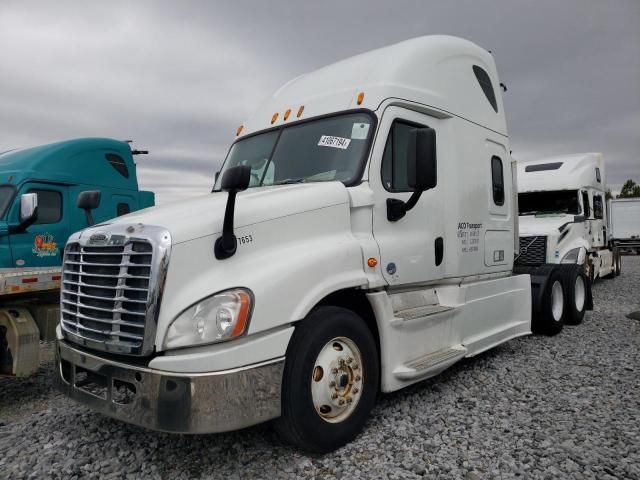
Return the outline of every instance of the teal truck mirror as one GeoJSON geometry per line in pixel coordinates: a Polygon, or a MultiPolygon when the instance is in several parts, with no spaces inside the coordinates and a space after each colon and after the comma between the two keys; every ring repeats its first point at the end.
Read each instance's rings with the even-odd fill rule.
{"type": "Polygon", "coordinates": [[[101,195],[101,191],[97,190],[91,191],[84,191],[79,194],[77,201],[77,207],[85,210],[86,219],[89,226],[93,225],[94,223],[92,212],[92,210],[96,209],[100,205],[101,195]]]}
{"type": "Polygon", "coordinates": [[[28,223],[31,224],[37,219],[38,197],[36,193],[28,193],[21,195],[20,204],[20,224],[24,225],[28,223]]]}
{"type": "Polygon", "coordinates": [[[35,193],[25,193],[20,196],[20,223],[16,226],[10,227],[10,233],[22,233],[38,219],[38,195],[35,193]]]}

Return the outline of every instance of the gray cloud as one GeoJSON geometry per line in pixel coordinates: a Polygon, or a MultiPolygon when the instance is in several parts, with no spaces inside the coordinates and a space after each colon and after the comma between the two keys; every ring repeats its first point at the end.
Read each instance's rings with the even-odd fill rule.
{"type": "Polygon", "coordinates": [[[582,151],[601,151],[606,155],[608,182],[617,188],[628,177],[640,178],[640,3],[635,0],[609,2],[574,0],[570,1],[478,2],[472,0],[451,2],[272,2],[121,2],[3,2],[0,6],[0,142],[0,149],[39,144],[64,138],[93,135],[135,139],[138,146],[151,149],[151,155],[138,158],[141,186],[156,191],[158,204],[209,192],[213,173],[219,166],[237,127],[261,101],[289,78],[357,53],[419,35],[445,33],[466,37],[493,51],[502,77],[509,88],[504,99],[514,155],[521,159],[582,151]]]}

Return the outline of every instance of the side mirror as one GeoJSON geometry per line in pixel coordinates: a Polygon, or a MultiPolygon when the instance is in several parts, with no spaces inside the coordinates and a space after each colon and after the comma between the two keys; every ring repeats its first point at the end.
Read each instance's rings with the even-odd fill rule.
{"type": "Polygon", "coordinates": [[[77,207],[85,210],[85,214],[88,226],[94,225],[94,220],[91,211],[99,207],[101,199],[101,191],[97,190],[93,191],[84,191],[79,194],[77,201],[77,207]]]}
{"type": "Polygon", "coordinates": [[[236,192],[242,191],[247,189],[250,183],[251,170],[251,166],[237,166],[228,169],[223,176],[221,183],[221,188],[223,191],[236,192]]]}
{"type": "Polygon", "coordinates": [[[36,193],[25,193],[20,196],[20,208],[19,217],[20,223],[17,225],[10,225],[8,228],[8,233],[12,234],[25,232],[27,228],[35,223],[38,217],[38,197],[36,193]]]}
{"type": "Polygon", "coordinates": [[[236,194],[248,188],[251,176],[251,166],[237,166],[228,169],[223,175],[221,183],[221,189],[228,192],[228,196],[223,224],[222,236],[217,239],[214,246],[214,253],[217,259],[222,260],[230,257],[235,254],[237,247],[237,240],[234,233],[234,215],[236,194]]]}
{"type": "Polygon", "coordinates": [[[415,191],[422,191],[436,187],[437,181],[436,132],[430,128],[426,127],[412,130],[409,132],[408,159],[408,185],[415,191]]]}
{"type": "Polygon", "coordinates": [[[403,218],[407,212],[415,206],[423,191],[433,188],[437,185],[437,166],[436,143],[436,133],[434,129],[426,127],[413,129],[409,133],[407,155],[407,166],[408,185],[414,192],[407,202],[397,199],[387,199],[387,220],[393,222],[403,218]]]}
{"type": "Polygon", "coordinates": [[[215,187],[217,183],[220,173],[220,171],[216,171],[214,175],[214,182],[211,190],[212,194],[215,190],[215,187]]]}
{"type": "Polygon", "coordinates": [[[20,225],[30,224],[34,223],[37,219],[38,195],[35,193],[27,193],[21,195],[20,202],[20,225]]]}
{"type": "Polygon", "coordinates": [[[583,223],[586,221],[586,217],[583,215],[575,215],[574,218],[573,222],[576,223],[583,223]]]}

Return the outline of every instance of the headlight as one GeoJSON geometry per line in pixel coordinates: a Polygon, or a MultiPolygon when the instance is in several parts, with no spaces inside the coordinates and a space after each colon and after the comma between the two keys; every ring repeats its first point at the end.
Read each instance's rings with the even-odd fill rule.
{"type": "Polygon", "coordinates": [[[176,317],[169,327],[164,344],[167,349],[213,343],[224,341],[243,335],[247,327],[252,307],[252,296],[248,290],[240,289],[233,289],[206,298],[188,308],[176,317]]]}
{"type": "Polygon", "coordinates": [[[560,263],[567,264],[580,264],[580,265],[584,263],[586,251],[583,247],[579,247],[571,250],[565,254],[560,263]]]}

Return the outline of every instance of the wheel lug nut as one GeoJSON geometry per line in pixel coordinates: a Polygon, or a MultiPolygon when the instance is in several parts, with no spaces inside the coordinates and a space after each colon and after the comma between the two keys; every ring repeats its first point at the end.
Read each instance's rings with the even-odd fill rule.
{"type": "Polygon", "coordinates": [[[336,382],[332,380],[333,381],[330,381],[329,385],[330,387],[334,387],[336,386],[336,382]]]}
{"type": "Polygon", "coordinates": [[[343,405],[345,404],[345,400],[341,398],[338,403],[340,404],[338,405],[343,405]]]}
{"type": "Polygon", "coordinates": [[[347,397],[346,399],[347,403],[350,403],[348,404],[352,403],[353,400],[352,397],[347,397]]]}
{"type": "Polygon", "coordinates": [[[358,364],[354,364],[352,367],[353,370],[355,370],[359,369],[359,365],[358,364]]]}
{"type": "Polygon", "coordinates": [[[347,363],[350,364],[353,362],[353,358],[349,357],[347,359],[347,363]]]}
{"type": "Polygon", "coordinates": [[[356,386],[356,388],[353,388],[353,393],[356,394],[360,391],[359,390],[356,386]]]}
{"type": "Polygon", "coordinates": [[[339,373],[338,372],[337,368],[332,368],[331,371],[331,373],[335,375],[335,374],[339,373]]]}
{"type": "Polygon", "coordinates": [[[331,396],[331,398],[335,400],[336,398],[337,400],[338,395],[337,393],[333,393],[331,396]]]}
{"type": "Polygon", "coordinates": [[[355,378],[356,381],[360,381],[361,380],[361,376],[360,375],[356,375],[355,378]]]}

